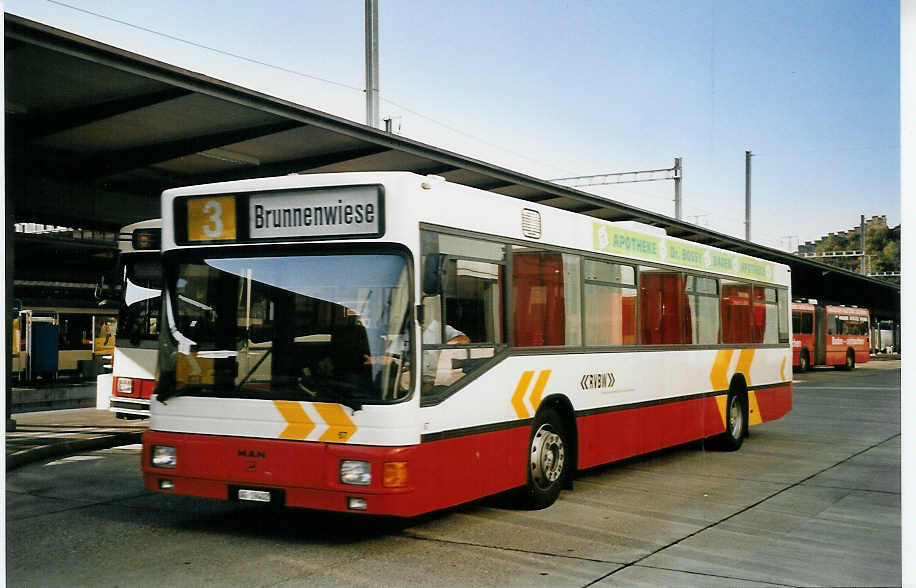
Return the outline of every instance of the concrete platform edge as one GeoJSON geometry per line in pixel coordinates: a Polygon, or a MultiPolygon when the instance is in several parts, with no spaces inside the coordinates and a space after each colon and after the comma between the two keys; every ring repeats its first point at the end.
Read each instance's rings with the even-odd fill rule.
{"type": "Polygon", "coordinates": [[[6,455],[6,471],[10,471],[31,463],[53,458],[67,456],[86,451],[92,451],[141,442],[142,431],[101,435],[87,439],[75,439],[35,448],[30,448],[6,455]]]}

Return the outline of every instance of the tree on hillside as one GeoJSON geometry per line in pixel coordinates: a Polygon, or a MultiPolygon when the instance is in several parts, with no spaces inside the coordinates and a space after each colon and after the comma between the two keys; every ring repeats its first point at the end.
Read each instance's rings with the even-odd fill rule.
{"type": "MultiPolygon", "coordinates": [[[[870,268],[871,273],[894,272],[900,270],[900,228],[889,228],[883,224],[876,224],[867,228],[866,235],[866,253],[870,258],[870,268]]],[[[827,236],[817,243],[814,251],[821,253],[851,251],[860,249],[861,245],[857,234],[850,238],[847,233],[838,234],[834,233],[827,236]]],[[[834,258],[826,257],[818,260],[828,264],[858,272],[860,260],[856,257],[838,257],[834,258]]]]}
{"type": "Polygon", "coordinates": [[[837,252],[847,250],[848,243],[844,235],[830,234],[818,243],[815,249],[816,253],[837,252]]]}

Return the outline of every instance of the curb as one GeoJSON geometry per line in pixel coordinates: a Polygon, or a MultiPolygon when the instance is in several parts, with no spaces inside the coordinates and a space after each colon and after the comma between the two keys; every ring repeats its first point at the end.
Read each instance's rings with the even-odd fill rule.
{"type": "Polygon", "coordinates": [[[85,439],[68,440],[44,446],[25,449],[6,455],[6,468],[7,472],[25,465],[47,459],[66,456],[81,452],[105,449],[122,445],[138,443],[141,441],[142,432],[128,432],[111,434],[85,439]]]}

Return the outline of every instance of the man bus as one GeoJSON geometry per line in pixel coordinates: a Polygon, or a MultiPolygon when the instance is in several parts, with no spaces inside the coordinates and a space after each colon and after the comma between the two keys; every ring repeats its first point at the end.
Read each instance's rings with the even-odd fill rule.
{"type": "Polygon", "coordinates": [[[630,223],[613,223],[411,173],[306,174],[167,190],[163,195],[163,301],[160,376],[142,456],[145,486],[154,491],[212,498],[408,517],[516,488],[520,503],[532,509],[549,506],[578,470],[706,437],[727,449],[739,449],[750,426],[781,417],[792,408],[788,267],[667,236],[661,229],[630,223]]]}

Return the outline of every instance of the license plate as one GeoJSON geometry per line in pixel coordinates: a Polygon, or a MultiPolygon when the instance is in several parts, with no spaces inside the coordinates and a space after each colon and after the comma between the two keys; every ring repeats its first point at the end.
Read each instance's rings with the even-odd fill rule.
{"type": "Polygon", "coordinates": [[[239,500],[259,502],[269,503],[271,500],[271,495],[269,491],[242,489],[238,489],[238,496],[239,500]]]}

